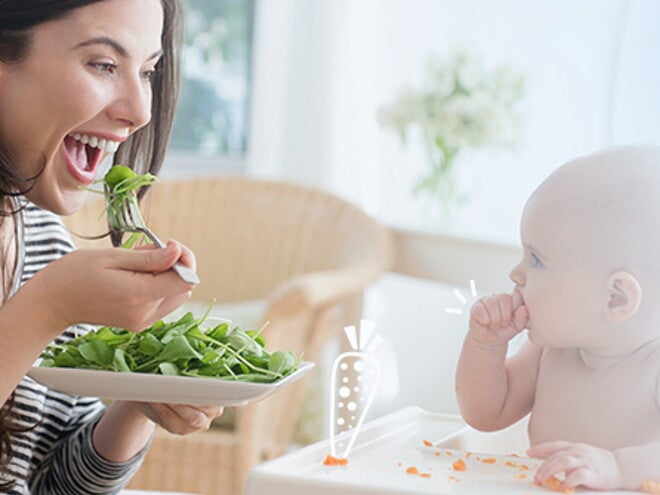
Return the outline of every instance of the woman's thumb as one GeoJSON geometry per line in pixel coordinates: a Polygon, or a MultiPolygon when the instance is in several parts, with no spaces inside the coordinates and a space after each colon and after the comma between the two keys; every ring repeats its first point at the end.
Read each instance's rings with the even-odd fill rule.
{"type": "Polygon", "coordinates": [[[138,272],[147,272],[152,273],[165,271],[171,268],[181,255],[180,247],[173,243],[169,243],[166,247],[162,248],[138,250],[124,250],[125,256],[121,256],[121,268],[138,272]]]}

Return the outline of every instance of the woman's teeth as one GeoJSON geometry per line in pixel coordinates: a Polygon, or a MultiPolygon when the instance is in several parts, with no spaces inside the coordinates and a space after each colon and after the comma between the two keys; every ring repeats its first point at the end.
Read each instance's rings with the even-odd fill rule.
{"type": "Polygon", "coordinates": [[[116,152],[118,148],[121,143],[117,141],[102,139],[100,139],[95,136],[91,136],[84,134],[80,134],[76,133],[68,135],[73,138],[73,139],[91,147],[97,148],[102,151],[112,153],[116,152]]]}

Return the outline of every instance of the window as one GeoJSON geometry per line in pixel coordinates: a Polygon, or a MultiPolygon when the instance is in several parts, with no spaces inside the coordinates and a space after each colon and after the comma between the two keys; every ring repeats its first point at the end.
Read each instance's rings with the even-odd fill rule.
{"type": "Polygon", "coordinates": [[[213,172],[242,171],[247,139],[251,48],[254,0],[185,0],[185,44],[183,54],[181,93],[170,146],[169,161],[166,170],[176,172],[213,172]]]}

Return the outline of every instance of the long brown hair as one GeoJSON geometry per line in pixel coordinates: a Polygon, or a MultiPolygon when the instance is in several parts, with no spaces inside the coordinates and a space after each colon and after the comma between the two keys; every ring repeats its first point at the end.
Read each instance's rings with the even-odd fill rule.
{"type": "MultiPolygon", "coordinates": [[[[152,119],[147,125],[136,132],[120,146],[115,156],[115,162],[131,166],[139,173],[149,172],[156,175],[161,167],[169,140],[178,96],[180,51],[182,40],[182,10],[179,0],[161,0],[164,12],[164,22],[162,36],[163,53],[152,81],[152,119]]],[[[32,42],[32,28],[44,22],[66,17],[72,10],[104,0],[0,0],[0,63],[10,64],[19,62],[29,55],[32,42]]],[[[23,177],[16,171],[6,144],[10,136],[0,135],[0,223],[4,217],[17,213],[9,208],[8,197],[24,193],[30,189],[38,177],[23,177]]],[[[4,475],[12,455],[11,434],[22,430],[12,422],[12,409],[14,398],[13,394],[0,408],[0,474],[4,475]]],[[[15,268],[6,266],[5,257],[1,255],[0,269],[4,273],[15,268]]],[[[0,489],[5,490],[12,486],[11,481],[0,482],[0,489]]],[[[4,293],[8,294],[9,288],[5,287],[4,293]]],[[[2,281],[8,277],[0,277],[2,281]]]]}

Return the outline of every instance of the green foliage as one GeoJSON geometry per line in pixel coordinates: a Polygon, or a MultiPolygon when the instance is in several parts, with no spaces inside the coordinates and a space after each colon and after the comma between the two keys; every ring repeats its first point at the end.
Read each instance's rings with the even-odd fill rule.
{"type": "Polygon", "coordinates": [[[81,336],[65,344],[53,344],[42,353],[42,366],[77,368],[125,372],[151,373],[169,375],[206,377],[247,382],[273,382],[288,375],[297,369],[300,359],[290,352],[277,351],[271,354],[264,347],[265,343],[261,332],[246,331],[236,326],[232,328],[225,322],[213,327],[203,328],[204,317],[197,319],[189,312],[173,323],[160,320],[141,333],[133,333],[119,328],[105,326],[81,336]]]}
{"type": "Polygon", "coordinates": [[[193,150],[207,154],[241,154],[245,152],[247,123],[247,108],[253,13],[253,0],[186,0],[186,18],[183,75],[180,97],[171,142],[172,148],[193,150]]]}
{"type": "MultiPolygon", "coordinates": [[[[131,168],[117,164],[109,169],[102,180],[96,181],[104,184],[103,192],[106,202],[106,210],[109,226],[119,234],[126,222],[122,214],[132,206],[135,215],[140,217],[133,220],[144,224],[138,205],[137,194],[141,188],[150,185],[158,179],[150,173],[142,174],[136,174],[131,168]]],[[[138,232],[132,232],[122,244],[124,248],[131,249],[142,241],[150,244],[151,240],[145,235],[138,232]]],[[[91,189],[94,192],[99,192],[91,189]]]]}

